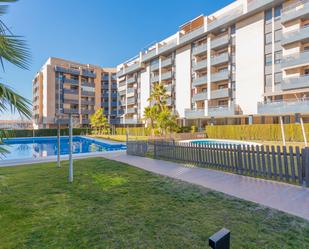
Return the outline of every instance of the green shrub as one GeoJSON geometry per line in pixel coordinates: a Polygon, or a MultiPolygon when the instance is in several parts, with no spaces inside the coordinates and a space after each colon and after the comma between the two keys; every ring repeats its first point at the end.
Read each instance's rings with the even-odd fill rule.
{"type": "MultiPolygon", "coordinates": [[[[282,141],[281,126],[278,124],[258,124],[256,125],[228,125],[210,126],[206,126],[205,132],[209,138],[227,139],[246,140],[276,141],[282,141]]],[[[303,138],[301,126],[300,124],[285,124],[284,129],[286,141],[297,142],[303,142],[303,138]]],[[[309,124],[305,124],[305,128],[307,132],[307,139],[309,139],[309,133],[308,135],[309,128],[309,124]]]]}
{"type": "Polygon", "coordinates": [[[130,128],[123,127],[119,127],[115,129],[116,135],[126,135],[127,129],[129,134],[129,135],[136,136],[146,136],[151,134],[151,133],[150,129],[143,127],[128,127],[130,128]]]}
{"type": "MultiPolygon", "coordinates": [[[[36,137],[57,136],[57,129],[38,129],[36,130],[12,130],[8,131],[11,137],[36,137]]],[[[91,130],[87,128],[74,128],[73,131],[73,135],[86,135],[91,133],[91,130]]],[[[68,128],[66,129],[61,129],[60,134],[61,132],[61,136],[65,136],[69,135],[69,130],[68,128]]]]}

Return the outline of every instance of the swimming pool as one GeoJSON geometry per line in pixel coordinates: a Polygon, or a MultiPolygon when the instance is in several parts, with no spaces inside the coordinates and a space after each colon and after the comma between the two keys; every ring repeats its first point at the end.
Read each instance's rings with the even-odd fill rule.
{"type": "MultiPolygon", "coordinates": [[[[58,151],[57,141],[57,137],[33,137],[31,138],[14,138],[4,139],[4,145],[0,145],[9,151],[2,159],[7,160],[12,160],[38,158],[42,158],[57,155],[58,151]]],[[[73,149],[73,154],[89,153],[96,152],[110,151],[125,150],[126,146],[121,143],[110,143],[106,141],[102,141],[95,139],[84,137],[78,136],[74,136],[72,145],[73,149]]],[[[60,144],[60,155],[69,155],[69,137],[61,137],[60,144]]]]}
{"type": "Polygon", "coordinates": [[[196,140],[190,140],[180,141],[184,143],[199,144],[207,144],[211,145],[212,144],[229,145],[260,145],[260,144],[252,142],[241,141],[237,140],[233,140],[217,139],[200,139],[196,140]]]}

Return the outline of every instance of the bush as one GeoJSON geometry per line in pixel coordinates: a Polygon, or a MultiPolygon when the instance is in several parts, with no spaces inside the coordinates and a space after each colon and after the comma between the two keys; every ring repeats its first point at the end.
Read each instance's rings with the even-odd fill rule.
{"type": "MultiPolygon", "coordinates": [[[[230,125],[210,126],[206,126],[205,132],[209,138],[227,139],[246,140],[276,141],[281,141],[282,139],[281,130],[281,126],[278,124],[259,124],[255,125],[230,125]]],[[[304,142],[300,124],[285,124],[284,127],[286,141],[297,142],[304,142]]],[[[309,124],[305,124],[306,131],[309,131],[309,124]]],[[[307,139],[309,139],[309,135],[307,132],[307,139]]]]}
{"type": "Polygon", "coordinates": [[[151,134],[151,130],[147,128],[143,127],[130,127],[128,128],[123,127],[119,127],[115,129],[116,135],[126,135],[127,128],[129,135],[136,136],[147,136],[151,134]]]}
{"type": "MultiPolygon", "coordinates": [[[[39,129],[35,130],[9,130],[8,132],[11,138],[12,137],[36,137],[57,136],[57,129],[39,129]]],[[[73,135],[86,135],[91,133],[91,130],[87,128],[74,128],[73,131],[73,135]]],[[[65,136],[69,135],[69,129],[67,128],[65,129],[61,129],[60,134],[61,132],[61,136],[65,136]]]]}

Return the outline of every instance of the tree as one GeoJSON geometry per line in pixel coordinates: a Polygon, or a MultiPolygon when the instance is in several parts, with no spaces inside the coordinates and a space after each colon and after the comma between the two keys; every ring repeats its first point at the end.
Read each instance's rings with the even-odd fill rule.
{"type": "MultiPolygon", "coordinates": [[[[30,60],[30,53],[26,45],[26,42],[19,36],[14,35],[9,29],[5,23],[0,19],[0,63],[4,72],[4,61],[7,61],[18,67],[22,69],[28,69],[30,60]]],[[[31,117],[31,113],[30,106],[31,102],[17,93],[9,87],[4,84],[5,83],[0,82],[0,112],[8,111],[8,109],[12,112],[16,111],[22,116],[29,118],[31,117]]],[[[3,3],[7,3],[16,2],[16,0],[0,0],[0,18],[7,13],[8,5],[3,5],[3,3]]],[[[2,144],[2,140],[7,134],[4,130],[0,130],[0,141],[2,144]]],[[[1,147],[0,153],[5,153],[6,151],[1,147]]]]}
{"type": "Polygon", "coordinates": [[[165,134],[168,132],[176,131],[178,127],[176,120],[176,116],[172,112],[167,106],[166,101],[168,97],[165,87],[162,83],[157,83],[159,84],[155,84],[153,88],[149,98],[148,97],[149,106],[144,108],[144,119],[146,123],[150,125],[153,135],[157,131],[160,135],[165,134]]]}
{"type": "Polygon", "coordinates": [[[97,134],[104,134],[108,133],[109,129],[109,125],[108,120],[104,114],[103,115],[104,111],[102,108],[100,108],[96,110],[95,113],[90,116],[90,121],[91,127],[95,129],[97,134]]]}

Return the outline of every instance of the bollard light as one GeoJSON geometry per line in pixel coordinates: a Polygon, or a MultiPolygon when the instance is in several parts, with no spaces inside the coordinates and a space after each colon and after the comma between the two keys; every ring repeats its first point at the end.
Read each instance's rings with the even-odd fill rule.
{"type": "Polygon", "coordinates": [[[230,231],[227,229],[224,228],[214,234],[210,237],[209,238],[209,246],[214,249],[230,249],[230,231]]]}

